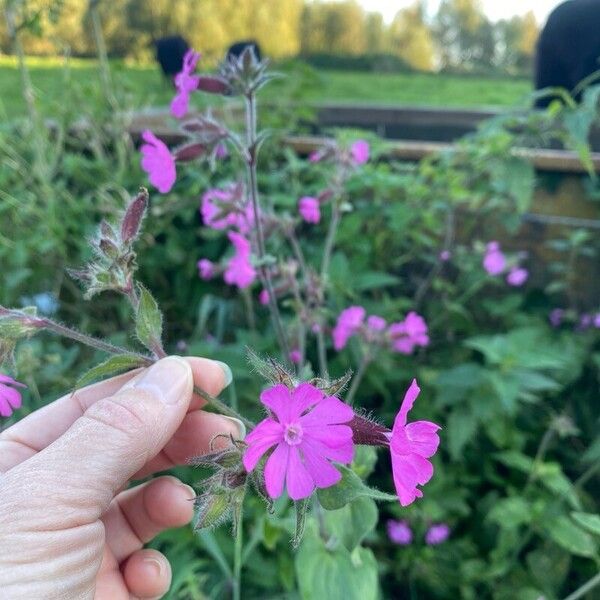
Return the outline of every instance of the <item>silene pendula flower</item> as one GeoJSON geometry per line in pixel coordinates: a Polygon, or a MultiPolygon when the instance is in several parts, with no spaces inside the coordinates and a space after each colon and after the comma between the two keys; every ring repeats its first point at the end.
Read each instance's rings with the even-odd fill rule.
{"type": "Polygon", "coordinates": [[[293,363],[298,365],[301,361],[301,353],[299,349],[295,348],[289,352],[289,360],[293,363]]]}
{"type": "Polygon", "coordinates": [[[218,159],[223,159],[229,156],[229,152],[226,145],[224,143],[220,143],[216,146],[215,151],[215,158],[218,159]]]}
{"type": "Polygon", "coordinates": [[[323,154],[319,151],[314,151],[309,154],[308,159],[309,162],[314,163],[319,162],[322,158],[323,154]]]}
{"type": "Polygon", "coordinates": [[[437,545],[442,543],[447,540],[450,534],[450,529],[448,525],[443,523],[433,524],[427,531],[425,537],[425,541],[427,545],[437,545]]]}
{"type": "Polygon", "coordinates": [[[261,393],[260,400],[269,410],[270,416],[259,423],[245,440],[248,445],[243,457],[243,464],[248,472],[252,471],[266,452],[274,448],[265,463],[264,476],[267,493],[273,499],[283,494],[284,482],[289,496],[293,501],[309,497],[316,488],[327,488],[340,482],[341,473],[332,465],[331,461],[348,464],[353,460],[352,429],[346,424],[353,419],[354,414],[351,408],[336,397],[327,396],[320,390],[308,383],[302,383],[293,390],[280,383],[261,393]]]}
{"type": "Polygon", "coordinates": [[[15,380],[10,376],[0,373],[0,417],[10,417],[13,411],[21,407],[22,403],[21,393],[16,388],[23,388],[27,386],[15,380]]]}
{"type": "Polygon", "coordinates": [[[364,308],[360,306],[351,306],[340,313],[338,317],[336,325],[332,333],[333,341],[335,350],[339,351],[344,348],[350,338],[359,330],[363,323],[365,318],[366,312],[364,308]]]}
{"type": "Polygon", "coordinates": [[[379,316],[375,315],[370,315],[367,320],[367,327],[371,330],[377,332],[383,331],[386,328],[387,324],[386,320],[379,316]]]}
{"type": "Polygon", "coordinates": [[[499,243],[496,241],[490,241],[486,247],[486,252],[483,261],[484,268],[489,275],[496,276],[501,274],[504,270],[506,266],[506,260],[504,254],[501,252],[499,243]]]}
{"type": "Polygon", "coordinates": [[[436,452],[440,441],[437,432],[440,428],[437,424],[427,421],[418,421],[407,424],[407,416],[420,392],[417,383],[414,379],[403,400],[400,410],[395,419],[392,431],[390,435],[390,448],[394,483],[401,506],[406,506],[410,504],[417,498],[422,497],[423,493],[417,486],[426,484],[431,478],[433,474],[433,465],[429,460],[436,452]]]}
{"type": "Polygon", "coordinates": [[[150,131],[146,130],[142,133],[142,137],[145,143],[141,147],[142,159],[141,164],[142,168],[149,176],[150,183],[162,193],[167,193],[171,190],[176,179],[176,173],[175,160],[167,146],[150,131]]]}
{"type": "Polygon", "coordinates": [[[390,540],[395,544],[404,546],[411,544],[413,537],[412,531],[407,521],[403,520],[398,521],[391,519],[387,521],[387,533],[390,540]]]}
{"type": "Polygon", "coordinates": [[[200,210],[205,226],[209,227],[216,230],[222,230],[230,228],[237,228],[239,232],[245,235],[249,232],[254,221],[254,213],[250,203],[246,203],[245,207],[236,206],[236,201],[238,194],[236,186],[230,186],[223,189],[213,188],[206,191],[202,196],[200,210]]]}
{"type": "Polygon", "coordinates": [[[528,272],[525,268],[519,267],[513,267],[509,272],[506,279],[508,284],[515,287],[519,287],[523,285],[527,280],[529,276],[528,272]]]}
{"type": "Polygon", "coordinates": [[[250,261],[251,255],[251,249],[250,242],[241,234],[234,232],[229,232],[228,236],[235,249],[235,256],[230,260],[224,273],[224,279],[227,284],[232,285],[236,285],[238,288],[243,289],[251,285],[256,278],[257,274],[250,261]]]}
{"type": "Polygon", "coordinates": [[[268,290],[264,289],[259,293],[259,296],[258,298],[261,305],[265,306],[269,304],[269,295],[268,290]]]}
{"type": "Polygon", "coordinates": [[[369,157],[370,149],[369,145],[367,141],[361,139],[356,141],[351,145],[350,149],[350,153],[353,161],[355,165],[360,165],[364,164],[368,161],[369,157]]]}
{"type": "Polygon", "coordinates": [[[318,224],[321,218],[319,202],[317,198],[306,196],[301,198],[300,199],[298,205],[299,212],[305,222],[314,224],[318,224]]]}
{"type": "Polygon", "coordinates": [[[549,319],[550,322],[553,327],[559,327],[561,324],[565,313],[564,309],[559,308],[555,308],[550,312],[549,319]]]}
{"type": "Polygon", "coordinates": [[[175,76],[174,82],[177,89],[177,93],[170,105],[171,113],[178,118],[183,118],[188,111],[190,94],[198,88],[199,81],[199,77],[191,74],[195,71],[200,55],[192,49],[188,49],[183,59],[182,71],[175,76]]]}
{"type": "Polygon", "coordinates": [[[199,275],[201,279],[205,280],[209,280],[213,277],[215,272],[214,263],[207,259],[202,259],[198,261],[197,266],[199,271],[199,275]]]}
{"type": "Polygon", "coordinates": [[[391,339],[392,349],[397,352],[408,355],[412,353],[417,346],[425,347],[429,344],[428,327],[423,317],[415,312],[411,310],[403,321],[391,324],[388,330],[388,333],[391,339]]]}

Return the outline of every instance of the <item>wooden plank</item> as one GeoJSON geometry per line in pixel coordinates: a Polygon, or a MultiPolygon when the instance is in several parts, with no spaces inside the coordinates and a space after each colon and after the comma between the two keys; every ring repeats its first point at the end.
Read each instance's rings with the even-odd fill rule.
{"type": "MultiPolygon", "coordinates": [[[[576,153],[571,151],[538,149],[514,148],[514,155],[531,161],[537,170],[547,172],[583,174],[587,172],[576,153]]],[[[401,140],[403,141],[388,141],[389,155],[400,160],[418,161],[434,153],[450,149],[454,146],[449,143],[412,141],[401,140]]],[[[331,139],[317,136],[289,136],[284,141],[301,154],[308,154],[331,141],[331,139]]],[[[592,161],[596,173],[600,173],[600,153],[592,153],[592,161]]]]}

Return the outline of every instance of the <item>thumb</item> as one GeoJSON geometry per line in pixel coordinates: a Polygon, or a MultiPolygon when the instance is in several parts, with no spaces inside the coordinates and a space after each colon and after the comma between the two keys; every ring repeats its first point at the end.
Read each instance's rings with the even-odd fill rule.
{"type": "Polygon", "coordinates": [[[190,365],[179,357],[168,357],[159,361],[130,381],[114,395],[96,402],[58,440],[8,473],[28,482],[26,503],[32,510],[37,500],[44,506],[44,511],[55,523],[61,512],[67,520],[79,523],[95,521],[106,510],[117,491],[150,459],[159,453],[176,431],[186,414],[193,392],[193,380],[190,365]]]}

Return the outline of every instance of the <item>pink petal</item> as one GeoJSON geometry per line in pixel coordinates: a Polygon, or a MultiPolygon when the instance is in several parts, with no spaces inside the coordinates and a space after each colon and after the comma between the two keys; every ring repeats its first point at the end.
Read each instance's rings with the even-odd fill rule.
{"type": "Polygon", "coordinates": [[[14,389],[10,388],[6,388],[0,392],[1,394],[12,408],[16,409],[20,408],[22,404],[21,393],[14,389]]]}
{"type": "Polygon", "coordinates": [[[391,452],[393,476],[396,491],[402,506],[406,506],[413,502],[416,498],[422,497],[422,492],[416,487],[418,484],[423,485],[428,482],[433,474],[433,467],[429,461],[415,454],[409,455],[402,455],[391,452]]]}
{"type": "Polygon", "coordinates": [[[352,420],[354,413],[351,407],[335,397],[326,397],[309,413],[301,418],[302,427],[319,426],[343,423],[352,420]]]}
{"type": "Polygon", "coordinates": [[[256,465],[263,455],[274,445],[282,441],[283,437],[283,429],[281,425],[275,421],[270,419],[266,419],[258,424],[254,430],[247,436],[245,440],[249,445],[244,454],[243,459],[244,468],[249,472],[254,469],[256,465]]]}
{"type": "Polygon", "coordinates": [[[313,427],[303,429],[304,433],[303,443],[308,442],[324,457],[331,460],[345,464],[349,464],[352,460],[354,455],[354,445],[352,439],[352,432],[351,428],[345,425],[332,425],[321,428],[313,427]]]}
{"type": "Polygon", "coordinates": [[[406,423],[408,413],[412,408],[414,403],[420,392],[416,379],[413,380],[404,397],[400,410],[395,419],[393,430],[394,433],[397,428],[403,427],[406,423]]]}
{"type": "Polygon", "coordinates": [[[291,419],[292,409],[292,400],[290,391],[284,384],[278,384],[262,392],[260,396],[261,402],[271,410],[277,417],[280,423],[289,423],[291,419]]]}
{"type": "Polygon", "coordinates": [[[418,421],[406,425],[405,430],[407,439],[413,452],[425,458],[433,456],[437,450],[440,440],[437,431],[441,428],[434,423],[427,421],[418,421]]]}
{"type": "Polygon", "coordinates": [[[299,452],[297,447],[290,447],[289,458],[287,471],[286,484],[287,490],[289,495],[292,500],[298,500],[309,497],[315,489],[315,484],[311,476],[300,459],[299,452]]]}
{"type": "Polygon", "coordinates": [[[303,455],[306,468],[318,488],[325,488],[334,485],[341,479],[341,473],[330,464],[323,456],[319,449],[318,445],[313,443],[309,440],[304,440],[300,447],[301,451],[303,455]]]}
{"type": "Polygon", "coordinates": [[[322,391],[312,385],[305,382],[300,384],[292,393],[292,397],[294,404],[294,413],[293,418],[296,419],[309,408],[323,401],[324,395],[322,391]]]}
{"type": "Polygon", "coordinates": [[[9,417],[12,413],[12,409],[9,404],[7,400],[3,397],[5,396],[0,395],[0,416],[5,417],[9,417]]]}
{"type": "Polygon", "coordinates": [[[265,483],[267,492],[272,499],[276,498],[282,495],[286,471],[288,470],[289,452],[290,446],[285,443],[280,443],[275,449],[266,462],[264,471],[265,483]]]}

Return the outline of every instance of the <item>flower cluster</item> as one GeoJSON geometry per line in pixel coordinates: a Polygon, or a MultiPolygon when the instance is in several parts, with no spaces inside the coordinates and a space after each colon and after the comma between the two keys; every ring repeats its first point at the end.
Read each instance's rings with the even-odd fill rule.
{"type": "MultiPolygon", "coordinates": [[[[407,520],[396,520],[390,519],[387,523],[387,530],[388,536],[391,542],[397,545],[406,546],[411,544],[413,540],[413,533],[407,520]]],[[[424,540],[427,545],[431,546],[438,545],[446,541],[450,535],[450,529],[448,525],[444,523],[437,523],[430,526],[425,533],[424,540]]]]}
{"type": "Polygon", "coordinates": [[[17,388],[24,388],[25,385],[15,380],[10,376],[0,373],[0,417],[10,417],[14,410],[19,409],[22,404],[22,399],[21,394],[17,388]]]}
{"type": "Polygon", "coordinates": [[[372,315],[365,319],[367,310],[360,306],[352,306],[341,312],[332,333],[334,348],[339,351],[344,348],[352,336],[359,335],[368,343],[386,346],[396,352],[408,355],[413,353],[416,347],[423,347],[429,345],[428,327],[423,317],[412,311],[408,313],[404,320],[387,325],[385,319],[376,315],[372,315]]]}
{"type": "Polygon", "coordinates": [[[407,417],[420,391],[415,379],[407,391],[391,431],[353,413],[352,408],[334,396],[328,396],[321,390],[309,383],[303,383],[292,389],[280,383],[263,392],[260,398],[270,415],[258,424],[245,440],[248,446],[243,457],[243,463],[248,472],[253,471],[266,453],[273,449],[264,465],[264,479],[267,492],[272,499],[283,494],[284,484],[291,499],[298,500],[310,496],[316,488],[328,488],[341,480],[341,474],[331,463],[349,464],[353,457],[355,444],[363,444],[388,446],[391,454],[393,477],[397,495],[402,506],[406,506],[423,495],[419,487],[427,483],[433,475],[433,467],[429,459],[436,453],[439,444],[438,425],[427,421],[407,422],[407,417]]]}
{"type": "Polygon", "coordinates": [[[190,94],[198,88],[199,82],[199,77],[191,74],[195,71],[200,55],[192,49],[189,49],[184,56],[182,71],[175,76],[174,82],[178,92],[170,104],[171,114],[180,119],[188,113],[190,94]]]}
{"type": "MultiPolygon", "coordinates": [[[[506,271],[508,264],[506,257],[502,251],[499,242],[495,241],[491,241],[487,243],[483,261],[483,266],[486,272],[492,276],[498,276],[502,274],[506,271]]],[[[529,276],[529,272],[524,268],[514,263],[508,270],[506,278],[506,282],[513,287],[520,287],[526,282],[529,276]]]]}

